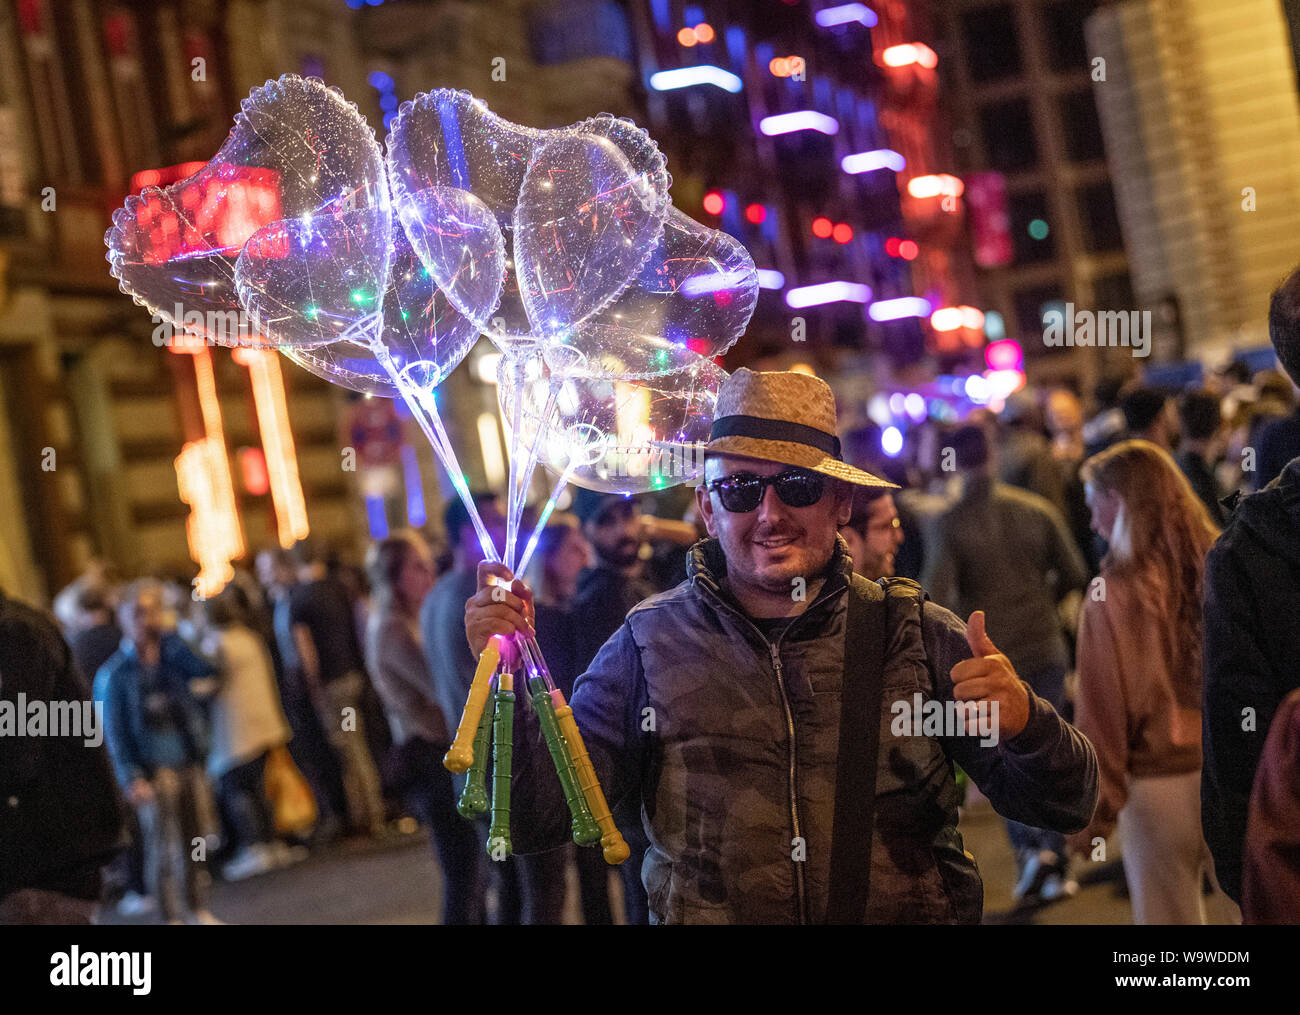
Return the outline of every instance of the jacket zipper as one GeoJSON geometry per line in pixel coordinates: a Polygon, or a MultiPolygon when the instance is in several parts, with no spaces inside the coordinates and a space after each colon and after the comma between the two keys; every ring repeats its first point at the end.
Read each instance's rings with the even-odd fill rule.
{"type": "MultiPolygon", "coordinates": [[[[779,653],[778,643],[769,643],[770,652],[776,675],[786,719],[790,746],[788,754],[789,758],[788,780],[790,801],[790,809],[794,834],[796,840],[801,837],[797,798],[797,753],[795,729],[783,675],[783,671],[779,653]]],[[[794,861],[799,921],[801,925],[807,924],[805,888],[802,862],[794,861]]]]}
{"type": "MultiPolygon", "coordinates": [[[[797,797],[797,750],[793,715],[787,693],[779,651],[780,642],[793,626],[822,604],[838,596],[838,591],[829,596],[820,597],[812,603],[804,613],[794,618],[783,630],[775,643],[769,641],[749,618],[732,608],[719,597],[709,592],[715,603],[749,626],[768,647],[776,675],[787,724],[789,747],[788,789],[793,830],[796,838],[801,837],[797,797]]],[[[807,909],[803,867],[801,862],[793,860],[799,923],[807,925],[807,909]]]]}

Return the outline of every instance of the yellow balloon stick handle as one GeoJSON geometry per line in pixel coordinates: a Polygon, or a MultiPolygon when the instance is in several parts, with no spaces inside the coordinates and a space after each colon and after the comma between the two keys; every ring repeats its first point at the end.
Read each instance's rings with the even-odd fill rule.
{"type": "Polygon", "coordinates": [[[484,707],[474,744],[474,758],[457,806],[458,812],[467,819],[472,819],[488,810],[489,804],[486,786],[486,774],[493,718],[492,711],[484,707]]]}
{"type": "Polygon", "coordinates": [[[457,773],[468,771],[474,760],[473,744],[488,699],[491,679],[501,658],[495,636],[490,639],[480,657],[458,728],[453,742],[443,759],[444,768],[457,773]]]}
{"type": "Polygon", "coordinates": [[[513,674],[504,670],[498,677],[495,701],[496,708],[493,732],[493,779],[490,828],[487,849],[489,856],[498,861],[503,860],[512,853],[510,830],[510,796],[512,772],[512,743],[514,703],[513,674]]]}
{"type": "Polygon", "coordinates": [[[609,865],[621,864],[630,856],[630,850],[616,826],[575,720],[572,708],[568,705],[561,690],[557,688],[550,692],[561,731],[570,750],[578,780],[591,812],[602,832],[601,841],[604,858],[609,865]]]}

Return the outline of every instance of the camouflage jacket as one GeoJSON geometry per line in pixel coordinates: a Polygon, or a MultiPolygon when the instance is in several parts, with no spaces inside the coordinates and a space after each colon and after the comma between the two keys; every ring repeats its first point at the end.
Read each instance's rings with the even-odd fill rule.
{"type": "MultiPolygon", "coordinates": [[[[725,589],[725,561],[718,542],[707,539],[691,550],[688,581],[635,607],[577,682],[571,703],[599,778],[611,803],[637,792],[650,845],[641,868],[653,923],[822,923],[826,918],[850,558],[839,539],[828,578],[808,609],[769,643],[725,589]]],[[[1028,726],[1012,740],[985,747],[978,738],[892,734],[895,701],[952,700],[951,666],[970,655],[963,623],[908,582],[901,597],[891,592],[867,923],[966,923],[980,920],[983,882],[959,835],[954,763],[959,764],[1005,817],[1067,833],[1085,827],[1093,812],[1097,794],[1097,761],[1090,743],[1032,691],[1028,726]]],[[[569,833],[568,813],[530,706],[516,735],[512,836],[517,853],[558,846],[569,833]]]]}

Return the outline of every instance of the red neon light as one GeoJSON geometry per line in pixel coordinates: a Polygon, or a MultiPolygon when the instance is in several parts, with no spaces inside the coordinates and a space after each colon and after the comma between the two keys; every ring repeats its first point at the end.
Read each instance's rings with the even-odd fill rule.
{"type": "Polygon", "coordinates": [[[747,206],[745,213],[747,221],[753,224],[760,224],[764,222],[767,216],[767,210],[763,204],[754,203],[747,206]]]}
{"type": "Polygon", "coordinates": [[[814,235],[820,238],[828,238],[832,235],[833,227],[832,221],[825,217],[818,217],[813,220],[811,228],[814,235]]]}
{"type": "Polygon", "coordinates": [[[854,234],[852,228],[846,223],[835,224],[832,234],[834,241],[840,244],[848,244],[852,239],[854,234]]]}
{"type": "Polygon", "coordinates": [[[703,200],[703,207],[706,212],[711,215],[720,215],[725,207],[725,200],[721,193],[717,191],[710,191],[705,196],[703,200]]]}
{"type": "MultiPolygon", "coordinates": [[[[263,168],[224,166],[217,172],[166,194],[155,190],[144,194],[136,210],[136,228],[150,239],[142,253],[147,264],[161,264],[189,254],[238,249],[259,229],[282,218],[278,171],[263,168]]],[[[158,186],[172,174],[197,164],[190,163],[167,170],[147,170],[136,174],[132,181],[144,187],[158,186]]],[[[289,253],[289,237],[284,229],[265,239],[267,245],[259,252],[265,257],[284,257],[289,253]]]]}

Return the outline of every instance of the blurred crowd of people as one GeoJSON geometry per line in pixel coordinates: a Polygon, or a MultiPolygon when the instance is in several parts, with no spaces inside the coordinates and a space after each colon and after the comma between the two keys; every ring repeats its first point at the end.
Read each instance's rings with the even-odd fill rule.
{"type": "MultiPolygon", "coordinates": [[[[1008,821],[1021,904],[1042,904],[1074,893],[1083,864],[1114,859],[1116,832],[1137,923],[1225,922],[1284,916],[1276,886],[1297,905],[1297,875],[1278,859],[1295,847],[1296,697],[1297,603],[1300,592],[1300,303],[1294,278],[1275,296],[1270,329],[1286,374],[1272,369],[1251,377],[1236,362],[1188,392],[1102,383],[1089,411],[1069,387],[1017,391],[998,414],[981,409],[959,425],[930,420],[911,429],[905,454],[887,457],[874,425],[845,434],[846,460],[901,487],[860,489],[842,534],[860,575],[912,577],[961,617],[983,609],[989,634],[1026,680],[1094,742],[1101,767],[1101,798],[1089,828],[1069,838],[1008,821]]],[[[461,820],[455,807],[464,782],[442,766],[475,669],[463,626],[483,550],[463,503],[450,502],[434,549],[421,533],[401,532],[371,545],[364,567],[343,563],[311,543],[263,551],[214,598],[197,599],[189,582],[145,577],[128,583],[98,563],[57,596],[53,619],[0,596],[0,670],[49,700],[92,697],[101,706],[107,753],[82,752],[46,790],[43,818],[12,793],[15,862],[0,881],[0,918],[70,920],[100,893],[96,870],[110,860],[105,897],[125,915],[153,911],[165,921],[213,922],[206,903],[212,875],[237,880],[293,863],[344,836],[388,837],[416,820],[428,828],[443,878],[444,923],[560,923],[569,869],[574,864],[586,923],[611,924],[618,895],[628,923],[647,922],[639,859],[646,846],[639,813],[615,813],[633,852],[616,893],[599,851],[569,848],[492,863],[484,849],[488,823],[461,820]],[[51,829],[78,797],[75,846],[51,829]]],[[[688,489],[641,500],[583,490],[546,524],[526,583],[535,593],[536,635],[564,695],[636,603],[685,579],[685,550],[703,536],[688,489]]],[[[13,786],[57,778],[39,745],[2,741],[13,786]]],[[[507,527],[496,495],[473,498],[498,546],[507,527]]]]}

